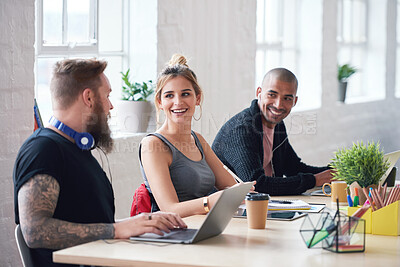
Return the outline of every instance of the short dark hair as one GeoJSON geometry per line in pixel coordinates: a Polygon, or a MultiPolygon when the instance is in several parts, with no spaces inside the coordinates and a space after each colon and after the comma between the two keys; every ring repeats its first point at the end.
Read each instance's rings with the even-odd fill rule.
{"type": "Polygon", "coordinates": [[[296,91],[298,86],[298,81],[296,77],[292,72],[285,68],[274,68],[267,72],[264,77],[262,83],[262,85],[269,79],[273,77],[280,81],[286,82],[289,83],[295,83],[296,87],[296,91]]]}
{"type": "Polygon", "coordinates": [[[100,76],[104,71],[107,65],[106,61],[94,59],[66,59],[56,63],[54,67],[50,88],[53,104],[60,108],[64,109],[73,104],[84,89],[89,88],[93,90],[96,94],[98,88],[101,84],[100,76]]]}

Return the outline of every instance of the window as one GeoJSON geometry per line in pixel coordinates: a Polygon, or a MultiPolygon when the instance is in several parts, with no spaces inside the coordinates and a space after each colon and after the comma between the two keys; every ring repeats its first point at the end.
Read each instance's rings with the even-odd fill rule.
{"type": "Polygon", "coordinates": [[[98,49],[97,35],[97,1],[91,0],[42,0],[38,2],[38,16],[42,18],[38,22],[38,27],[37,36],[39,41],[37,44],[38,54],[46,54],[70,53],[74,54],[83,53],[97,53],[98,49]]]}
{"type": "Polygon", "coordinates": [[[337,37],[338,45],[338,64],[344,64],[348,63],[357,68],[358,72],[349,79],[346,99],[346,103],[362,102],[383,99],[385,98],[385,75],[386,69],[385,60],[386,38],[386,13],[385,6],[380,1],[368,0],[339,0],[338,5],[338,33],[337,37]]]}
{"type": "Polygon", "coordinates": [[[293,111],[305,110],[317,108],[321,106],[321,65],[322,23],[322,0],[257,0],[257,30],[256,35],[257,41],[256,64],[256,86],[261,84],[264,74],[274,67],[284,67],[290,70],[296,75],[299,82],[298,94],[299,100],[293,111]]]}
{"type": "MultiPolygon", "coordinates": [[[[112,88],[121,88],[120,72],[128,67],[128,54],[129,26],[127,14],[129,9],[129,0],[115,0],[111,1],[103,0],[36,0],[37,10],[36,57],[35,69],[36,83],[35,94],[45,125],[52,114],[49,85],[52,74],[52,68],[55,62],[67,58],[74,58],[78,57],[89,58],[94,57],[108,61],[108,66],[105,72],[110,81],[112,88]]],[[[115,99],[119,97],[119,90],[114,90],[111,98],[115,99]]]]}

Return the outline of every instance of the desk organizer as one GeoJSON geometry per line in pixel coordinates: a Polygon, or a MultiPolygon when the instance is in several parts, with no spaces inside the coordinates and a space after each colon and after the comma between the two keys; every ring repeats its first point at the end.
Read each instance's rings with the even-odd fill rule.
{"type": "MultiPolygon", "coordinates": [[[[367,234],[384,235],[396,236],[400,235],[400,201],[396,201],[396,202],[375,211],[370,208],[361,218],[366,221],[366,227],[365,231],[367,234]]],[[[357,211],[359,207],[349,207],[347,213],[350,217],[356,211],[357,211]]]]}
{"type": "Polygon", "coordinates": [[[336,211],[332,217],[332,212],[312,213],[307,214],[300,229],[300,233],[304,241],[308,248],[322,248],[337,253],[360,252],[365,252],[365,220],[363,219],[346,216],[338,211],[336,211]]]}
{"type": "MultiPolygon", "coordinates": [[[[370,207],[361,218],[365,220],[365,233],[367,234],[371,234],[372,232],[372,210],[370,207]]],[[[348,207],[347,211],[347,215],[350,216],[351,216],[361,207],[348,207]]]]}
{"type": "Polygon", "coordinates": [[[393,203],[382,208],[372,212],[372,234],[381,235],[387,235],[396,236],[400,235],[400,200],[393,203]]]}

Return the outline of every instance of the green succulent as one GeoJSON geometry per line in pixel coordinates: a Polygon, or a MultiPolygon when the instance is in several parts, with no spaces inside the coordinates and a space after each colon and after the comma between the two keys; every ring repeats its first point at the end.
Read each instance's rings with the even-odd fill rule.
{"type": "Polygon", "coordinates": [[[357,69],[353,67],[348,64],[343,64],[345,65],[339,65],[338,68],[338,80],[342,82],[346,82],[349,77],[353,75],[353,74],[357,72],[357,69]]]}
{"type": "Polygon", "coordinates": [[[122,76],[122,80],[124,81],[124,85],[122,87],[122,100],[139,101],[147,101],[147,99],[154,91],[154,86],[151,80],[147,82],[139,83],[135,82],[131,84],[129,76],[130,70],[129,68],[126,72],[127,73],[120,72],[122,76]]]}
{"type": "Polygon", "coordinates": [[[352,148],[343,148],[335,152],[335,157],[330,165],[337,172],[333,175],[335,179],[344,181],[349,185],[356,181],[363,188],[373,184],[378,184],[383,175],[389,167],[388,159],[384,160],[384,152],[380,150],[380,143],[368,142],[368,145],[364,145],[362,141],[353,144],[352,148]]]}

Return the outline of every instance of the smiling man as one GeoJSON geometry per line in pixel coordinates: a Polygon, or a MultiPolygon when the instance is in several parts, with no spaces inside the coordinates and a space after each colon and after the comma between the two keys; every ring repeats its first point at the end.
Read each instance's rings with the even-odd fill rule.
{"type": "Polygon", "coordinates": [[[313,167],[302,162],[293,149],[289,142],[283,119],[287,117],[297,102],[297,93],[298,81],[294,74],[285,68],[276,68],[268,72],[264,77],[262,84],[256,91],[257,99],[253,100],[250,107],[237,114],[222,126],[216,137],[212,146],[215,153],[226,166],[232,170],[244,181],[257,181],[255,187],[256,191],[268,193],[272,195],[287,195],[300,194],[315,186],[320,186],[331,180],[332,176],[328,167],[313,167]]]}

